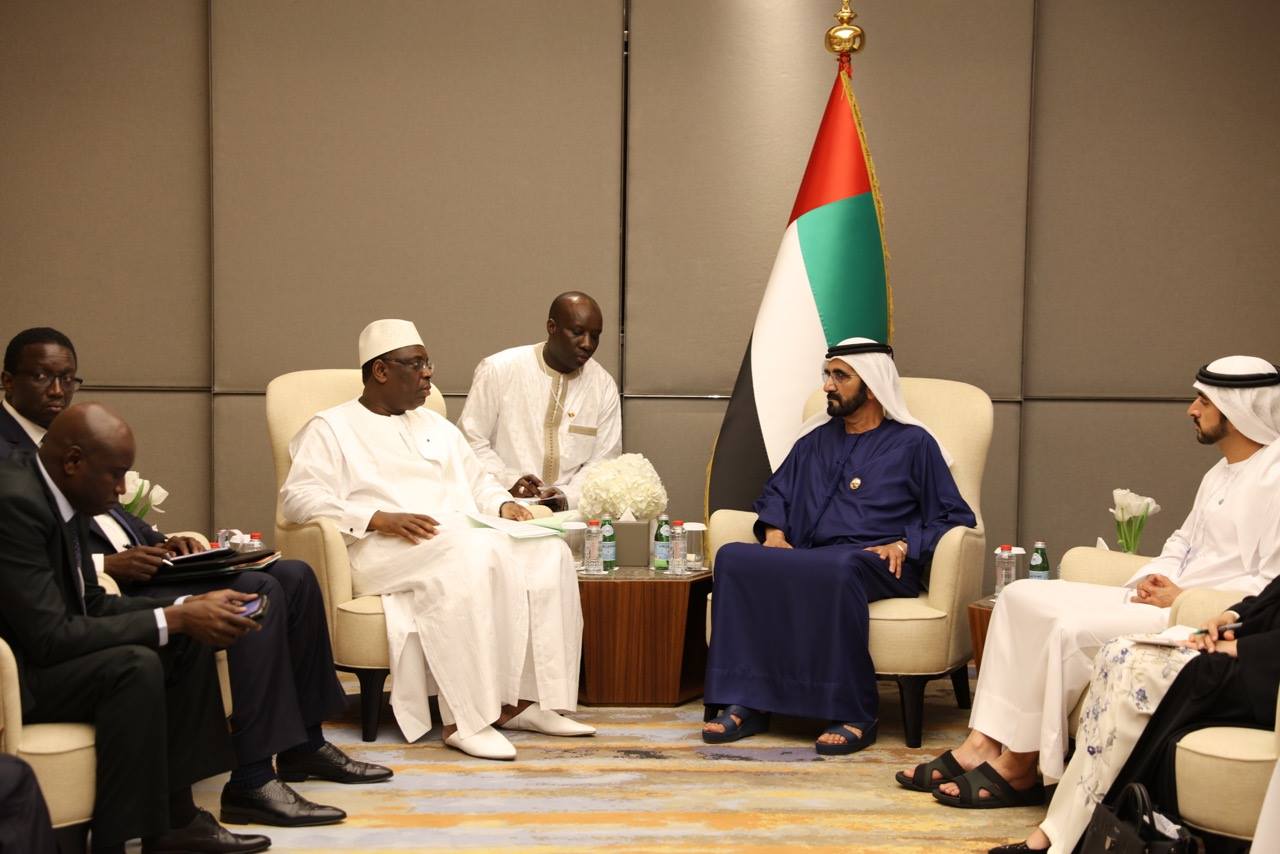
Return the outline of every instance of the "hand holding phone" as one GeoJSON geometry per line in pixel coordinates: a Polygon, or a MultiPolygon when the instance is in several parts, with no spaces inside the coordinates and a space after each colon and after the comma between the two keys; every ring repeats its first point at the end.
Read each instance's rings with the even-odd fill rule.
{"type": "Polygon", "coordinates": [[[268,608],[269,598],[267,594],[261,593],[256,598],[244,604],[239,616],[248,618],[257,622],[261,622],[264,618],[268,608]]]}

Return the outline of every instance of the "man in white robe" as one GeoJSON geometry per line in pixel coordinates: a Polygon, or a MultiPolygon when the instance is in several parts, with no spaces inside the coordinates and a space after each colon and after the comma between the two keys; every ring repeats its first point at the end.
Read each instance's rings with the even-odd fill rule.
{"type": "Polygon", "coordinates": [[[381,595],[385,609],[393,679],[392,702],[398,723],[411,742],[432,728],[427,699],[433,685],[438,688],[445,743],[475,756],[513,760],[516,750],[493,725],[562,735],[588,735],[595,730],[555,713],[576,708],[582,620],[575,574],[568,549],[557,536],[517,540],[494,529],[472,527],[466,514],[478,512],[520,521],[530,516],[481,465],[457,429],[440,415],[422,407],[430,391],[432,364],[414,325],[406,320],[372,322],[360,335],[359,351],[365,388],[360,398],[317,413],[291,442],[292,468],[281,490],[282,512],[291,523],[329,517],[347,538],[356,595],[381,595]]]}
{"type": "Polygon", "coordinates": [[[510,348],[488,357],[477,366],[458,426],[485,468],[518,498],[540,498],[559,509],[577,506],[586,469],[593,463],[620,455],[622,441],[619,393],[613,378],[592,357],[599,343],[603,321],[597,301],[581,292],[568,292],[557,296],[549,308],[546,342],[510,348]]]}
{"type": "Polygon", "coordinates": [[[1194,387],[1198,393],[1188,409],[1199,443],[1217,445],[1224,457],[1204,475],[1191,512],[1157,557],[1120,588],[1074,582],[1021,580],[1007,587],[997,600],[990,626],[966,740],[957,748],[896,778],[905,787],[932,791],[936,799],[951,805],[1016,806],[1043,802],[1044,791],[1037,778],[1037,761],[1045,778],[1061,778],[1068,736],[1067,717],[1088,684],[1095,654],[1108,640],[1126,634],[1162,631],[1168,624],[1169,608],[1183,588],[1214,587],[1254,595],[1280,573],[1280,517],[1270,496],[1280,465],[1280,371],[1265,360],[1244,355],[1221,358],[1200,369],[1194,387]],[[962,797],[954,778],[972,771],[972,798],[962,797]]]}

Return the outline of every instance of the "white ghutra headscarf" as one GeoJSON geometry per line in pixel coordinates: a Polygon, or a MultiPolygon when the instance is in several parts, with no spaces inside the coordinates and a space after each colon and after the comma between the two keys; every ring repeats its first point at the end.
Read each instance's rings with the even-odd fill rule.
{"type": "MultiPolygon", "coordinates": [[[[888,345],[863,337],[846,338],[827,351],[827,360],[836,359],[844,362],[858,375],[882,406],[886,417],[900,423],[918,426],[930,434],[938,445],[944,460],[949,467],[953,464],[951,455],[929,428],[910,413],[902,394],[899,374],[892,356],[892,348],[888,345]]],[[[799,436],[804,435],[831,419],[824,409],[806,421],[801,428],[799,436]]]]}
{"type": "Polygon", "coordinates": [[[1198,372],[1193,387],[1204,394],[1243,435],[1259,444],[1270,445],[1280,436],[1280,369],[1262,358],[1237,355],[1220,358],[1202,367],[1198,372]]]}

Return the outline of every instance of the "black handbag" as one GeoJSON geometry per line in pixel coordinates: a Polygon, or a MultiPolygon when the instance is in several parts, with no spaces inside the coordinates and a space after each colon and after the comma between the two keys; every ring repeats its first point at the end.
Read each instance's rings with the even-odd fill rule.
{"type": "Polygon", "coordinates": [[[1178,827],[1177,838],[1170,838],[1155,828],[1155,813],[1148,791],[1141,783],[1131,783],[1122,790],[1114,810],[1104,803],[1096,807],[1082,840],[1076,851],[1080,854],[1203,854],[1204,849],[1202,841],[1188,832],[1184,827],[1178,827]]]}

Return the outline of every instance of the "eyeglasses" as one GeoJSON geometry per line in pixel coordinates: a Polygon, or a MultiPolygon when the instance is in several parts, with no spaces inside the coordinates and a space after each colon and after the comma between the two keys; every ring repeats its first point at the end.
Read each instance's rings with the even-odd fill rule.
{"type": "Polygon", "coordinates": [[[412,372],[421,373],[425,371],[433,373],[435,368],[433,361],[429,359],[425,360],[419,357],[411,360],[391,358],[385,358],[381,361],[388,362],[392,362],[409,368],[412,372]]]}
{"type": "Polygon", "coordinates": [[[75,392],[83,385],[84,380],[71,373],[59,374],[55,375],[42,371],[31,372],[23,371],[16,371],[13,373],[29,378],[34,386],[42,391],[49,388],[54,382],[58,382],[63,391],[75,392]]]}
{"type": "Polygon", "coordinates": [[[843,385],[854,379],[857,376],[838,369],[833,371],[824,369],[822,372],[822,381],[824,386],[829,382],[833,382],[838,385],[843,385]]]}

